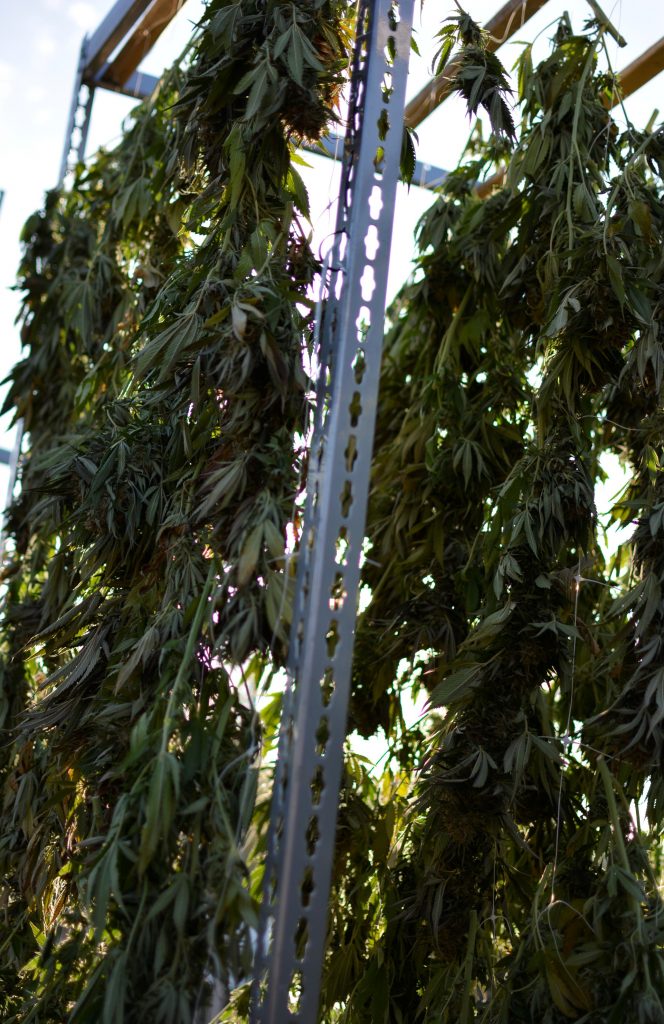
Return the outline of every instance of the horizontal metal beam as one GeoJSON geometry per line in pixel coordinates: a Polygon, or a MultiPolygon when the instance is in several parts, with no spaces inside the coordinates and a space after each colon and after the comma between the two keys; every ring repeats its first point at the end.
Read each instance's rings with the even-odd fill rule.
{"type": "Polygon", "coordinates": [[[123,86],[138,67],[142,60],[152,48],[157,40],[183,6],[186,0],[153,0],[152,5],[145,13],[140,22],[133,27],[122,49],[107,67],[104,78],[117,86],[123,86]]]}
{"type": "Polygon", "coordinates": [[[94,81],[95,87],[100,88],[130,97],[142,100],[151,96],[159,82],[160,78],[138,71],[134,71],[123,85],[119,85],[106,79],[105,74],[107,66],[106,64],[94,81]]]}
{"type": "MultiPolygon", "coordinates": [[[[535,14],[548,0],[510,0],[485,24],[484,29],[489,34],[488,50],[494,52],[521,28],[523,24],[535,14]]],[[[407,104],[405,112],[405,122],[408,127],[414,128],[427,118],[432,112],[452,92],[452,84],[459,67],[458,61],[453,58],[440,76],[434,78],[407,104]]]]}
{"type": "Polygon", "coordinates": [[[88,41],[85,74],[86,79],[94,79],[96,74],[117,47],[153,0],[118,0],[88,41]]]}
{"type": "MultiPolygon", "coordinates": [[[[440,186],[449,174],[446,170],[418,160],[415,165],[415,169],[411,183],[419,187],[432,190],[440,186]]],[[[342,160],[344,141],[342,137],[330,134],[315,143],[304,143],[303,148],[311,153],[337,160],[342,160]]]]}

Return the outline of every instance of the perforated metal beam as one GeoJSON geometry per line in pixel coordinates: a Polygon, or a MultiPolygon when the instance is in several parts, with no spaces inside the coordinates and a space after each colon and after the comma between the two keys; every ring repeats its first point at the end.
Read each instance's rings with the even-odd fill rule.
{"type": "Polygon", "coordinates": [[[76,159],[83,159],[87,137],[93,97],[93,89],[84,87],[84,78],[88,52],[88,40],[85,36],[81,45],[78,65],[76,73],[62,156],[58,178],[58,187],[62,186],[68,171],[72,152],[76,153],[76,159]],[[79,113],[84,111],[84,122],[80,124],[79,113]],[[76,132],[80,133],[77,141],[76,132]]]}
{"type": "Polygon", "coordinates": [[[298,575],[290,642],[289,685],[282,722],[269,836],[262,923],[259,938],[252,1012],[253,1024],[317,1024],[344,741],[383,340],[388,268],[402,137],[402,127],[414,0],[361,0],[339,211],[320,337],[317,407],[309,463],[306,512],[299,551],[298,575]]]}

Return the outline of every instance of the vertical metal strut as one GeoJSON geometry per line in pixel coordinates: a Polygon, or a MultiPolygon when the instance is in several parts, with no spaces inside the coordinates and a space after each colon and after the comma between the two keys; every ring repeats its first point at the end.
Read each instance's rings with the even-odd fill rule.
{"type": "Polygon", "coordinates": [[[252,1013],[254,1024],[316,1024],[327,919],[358,595],[382,351],[388,267],[400,157],[414,0],[360,0],[336,239],[320,333],[318,390],[290,647],[289,684],[282,721],[269,836],[262,923],[259,936],[252,1013]]]}
{"type": "MultiPolygon", "coordinates": [[[[58,180],[57,188],[61,189],[69,172],[72,168],[70,162],[73,152],[76,163],[84,161],[95,87],[83,83],[87,60],[88,39],[85,35],[81,45],[65,139],[58,180]]],[[[14,443],[9,463],[9,478],[4,510],[5,514],[12,501],[18,473],[24,434],[24,421],[20,418],[16,424],[16,431],[14,443]]],[[[0,564],[4,562],[6,534],[6,522],[3,520],[0,526],[0,564]]]]}

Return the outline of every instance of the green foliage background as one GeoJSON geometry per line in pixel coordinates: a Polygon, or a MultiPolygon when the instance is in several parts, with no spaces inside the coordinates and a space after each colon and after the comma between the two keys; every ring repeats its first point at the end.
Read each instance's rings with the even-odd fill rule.
{"type": "MultiPolygon", "coordinates": [[[[514,142],[504,72],[470,19],[462,14],[441,32],[441,66],[458,43],[463,53],[456,84],[471,109],[487,109],[496,132],[485,142],[478,132],[420,226],[418,267],[389,311],[364,574],[371,599],[359,618],[348,731],[385,741],[386,756],[373,767],[349,749],[341,800],[321,1020],[359,1024],[664,1021],[664,920],[661,900],[662,724],[664,720],[663,249],[664,131],[617,128],[606,107],[615,83],[603,60],[605,26],[591,20],[581,35],[563,18],[547,59],[535,70],[526,46],[518,65],[518,133],[514,142]],[[630,537],[607,563],[594,502],[609,453],[632,474],[613,513],[630,537]],[[481,202],[472,186],[506,160],[506,183],[481,202]],[[406,699],[423,691],[430,697],[426,716],[407,727],[406,699]]],[[[271,700],[259,715],[252,698],[284,663],[293,575],[286,530],[296,533],[310,413],[311,285],[319,268],[309,245],[308,204],[294,148],[328,129],[347,64],[352,10],[343,0],[212,0],[187,52],[133,117],[117,150],[100,154],[26,224],[20,280],[25,357],[13,371],[9,400],[29,432],[18,497],[11,508],[1,627],[0,1014],[7,1021],[186,1024],[209,1019],[215,977],[234,995],[224,1019],[245,1021],[270,771],[259,771],[261,748],[271,742],[278,706],[271,700]]]]}

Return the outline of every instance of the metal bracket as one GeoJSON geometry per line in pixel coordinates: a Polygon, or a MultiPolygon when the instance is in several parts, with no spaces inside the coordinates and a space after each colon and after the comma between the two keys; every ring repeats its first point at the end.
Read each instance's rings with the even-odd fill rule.
{"type": "Polygon", "coordinates": [[[159,77],[138,71],[134,71],[123,85],[116,85],[104,77],[109,65],[105,65],[95,78],[96,87],[130,97],[142,100],[151,96],[159,82],[159,77]]]}
{"type": "Polygon", "coordinates": [[[262,920],[258,945],[251,1020],[259,1024],[317,1024],[318,1008],[346,724],[351,666],[382,351],[388,266],[399,165],[414,0],[361,0],[337,231],[320,339],[318,391],[290,647],[289,684],[282,721],[268,847],[262,920]]]}
{"type": "MultiPolygon", "coordinates": [[[[433,190],[441,186],[447,177],[449,172],[439,167],[420,161],[416,161],[414,174],[410,183],[418,187],[433,190]]],[[[304,143],[303,148],[311,153],[329,158],[336,161],[342,159],[344,140],[339,135],[329,134],[316,143],[304,143]]]]}

